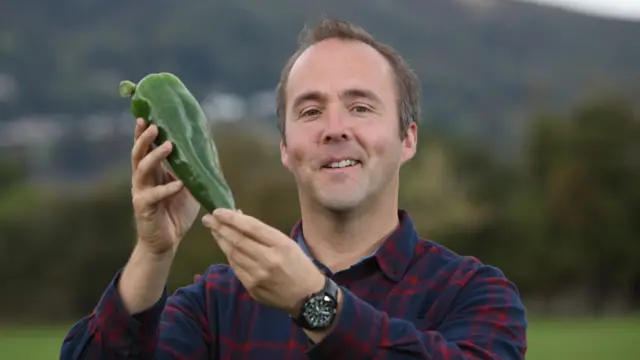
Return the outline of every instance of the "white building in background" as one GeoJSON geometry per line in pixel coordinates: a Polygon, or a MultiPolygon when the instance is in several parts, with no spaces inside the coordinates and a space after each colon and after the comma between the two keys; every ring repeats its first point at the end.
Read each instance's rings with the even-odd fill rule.
{"type": "Polygon", "coordinates": [[[207,117],[210,122],[235,122],[246,117],[247,111],[247,101],[243,98],[234,94],[218,92],[213,92],[205,97],[201,102],[201,105],[207,117]]]}
{"type": "Polygon", "coordinates": [[[276,115],[276,94],[274,90],[266,90],[254,94],[248,101],[248,105],[249,109],[248,114],[251,119],[256,119],[260,120],[265,119],[274,119],[276,115]]]}
{"type": "Polygon", "coordinates": [[[235,94],[215,91],[209,94],[200,102],[207,117],[210,122],[235,122],[243,120],[255,120],[272,119],[276,116],[275,92],[267,90],[255,93],[247,99],[235,94]]]}

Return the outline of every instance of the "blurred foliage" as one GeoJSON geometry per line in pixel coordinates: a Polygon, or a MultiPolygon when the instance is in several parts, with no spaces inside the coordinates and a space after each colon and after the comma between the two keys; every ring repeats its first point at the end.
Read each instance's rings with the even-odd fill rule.
{"type": "MultiPolygon", "coordinates": [[[[461,138],[447,138],[425,135],[421,137],[418,155],[401,170],[400,206],[410,211],[422,236],[441,243],[462,254],[474,256],[487,263],[499,266],[519,287],[527,301],[539,311],[553,311],[553,299],[571,295],[570,310],[599,313],[607,310],[607,303],[623,300],[619,310],[640,307],[640,241],[640,117],[628,104],[614,99],[592,99],[568,114],[544,114],[533,117],[522,158],[509,163],[461,138]]],[[[0,281],[4,290],[0,302],[0,317],[19,321],[75,318],[90,312],[116,271],[126,262],[133,245],[133,235],[128,164],[118,175],[84,189],[62,190],[57,187],[34,186],[24,181],[24,171],[14,157],[0,161],[0,281]]],[[[281,164],[277,138],[269,138],[233,123],[212,129],[219,148],[223,170],[242,209],[287,233],[299,216],[295,181],[281,164]]],[[[170,278],[171,289],[188,284],[210,264],[226,261],[198,220],[182,245],[170,278]]]]}
{"type": "MultiPolygon", "coordinates": [[[[274,87],[285,59],[296,47],[296,37],[306,21],[316,21],[321,13],[356,22],[382,40],[394,45],[416,70],[422,81],[425,118],[421,128],[419,153],[401,171],[400,205],[410,211],[422,236],[499,267],[516,283],[533,311],[604,312],[640,308],[640,118],[623,94],[635,94],[640,87],[639,23],[600,19],[508,0],[496,0],[481,8],[468,1],[319,1],[313,2],[234,0],[128,2],[87,0],[22,0],[0,4],[0,81],[15,80],[15,97],[0,99],[0,122],[30,115],[72,114],[77,128],[91,115],[121,113],[125,108],[115,89],[121,79],[137,80],[148,72],[171,71],[179,75],[199,99],[218,89],[245,96],[274,87]],[[588,97],[613,88],[621,95],[588,97]],[[529,112],[542,106],[548,110],[531,116],[529,112]],[[485,137],[472,140],[465,135],[485,137]]],[[[129,164],[113,172],[113,158],[127,160],[130,139],[90,140],[77,136],[68,141],[0,154],[0,283],[4,289],[0,302],[0,319],[27,321],[74,319],[91,311],[108,282],[129,257],[134,238],[130,199],[129,164]],[[29,182],[61,164],[88,169],[99,181],[74,181],[74,172],[61,182],[29,182]]],[[[225,174],[242,209],[287,233],[299,216],[295,180],[281,165],[277,138],[254,118],[234,124],[218,125],[213,129],[225,174]]],[[[172,289],[189,283],[211,263],[226,261],[198,220],[183,243],[169,280],[172,289]]]]}
{"type": "Polygon", "coordinates": [[[423,84],[426,120],[443,130],[479,135],[492,140],[488,145],[518,144],[513,138],[521,133],[525,114],[531,105],[565,106],[597,89],[613,87],[632,94],[640,88],[640,47],[634,45],[640,37],[640,24],[595,18],[509,0],[494,0],[482,7],[473,1],[447,1],[433,0],[411,1],[371,0],[297,2],[286,0],[263,2],[252,0],[129,1],[67,0],[23,0],[4,2],[0,7],[0,71],[15,78],[17,92],[12,101],[0,102],[0,121],[35,114],[68,114],[80,116],[104,112],[122,112],[122,101],[115,90],[121,79],[138,80],[148,72],[169,71],[177,73],[200,99],[213,90],[230,91],[247,97],[255,92],[274,88],[286,57],[294,50],[298,33],[306,22],[316,21],[321,13],[357,22],[381,40],[393,44],[417,71],[423,84]]]}

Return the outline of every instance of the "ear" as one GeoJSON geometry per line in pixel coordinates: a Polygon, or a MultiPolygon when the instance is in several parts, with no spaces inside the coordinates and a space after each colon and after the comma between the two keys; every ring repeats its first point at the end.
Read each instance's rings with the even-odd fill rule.
{"type": "Polygon", "coordinates": [[[418,128],[416,122],[410,124],[402,141],[403,146],[402,155],[402,162],[403,164],[414,156],[417,150],[418,136],[418,128]]]}
{"type": "Polygon", "coordinates": [[[281,139],[280,143],[281,161],[285,168],[289,169],[289,159],[287,151],[287,148],[284,139],[281,139]]]}

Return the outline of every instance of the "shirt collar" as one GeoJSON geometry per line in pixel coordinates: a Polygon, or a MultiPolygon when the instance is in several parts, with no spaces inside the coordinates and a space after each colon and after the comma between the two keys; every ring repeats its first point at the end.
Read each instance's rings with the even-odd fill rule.
{"type": "MultiPolygon", "coordinates": [[[[410,262],[414,254],[415,248],[418,241],[418,236],[413,222],[407,212],[400,208],[398,211],[399,224],[396,228],[381,245],[381,246],[368,256],[363,257],[360,262],[372,257],[376,259],[378,264],[387,277],[395,281],[399,281],[405,273],[410,262]]],[[[296,241],[305,253],[310,256],[309,250],[304,239],[302,223],[301,220],[296,223],[291,232],[291,238],[296,241]]]]}

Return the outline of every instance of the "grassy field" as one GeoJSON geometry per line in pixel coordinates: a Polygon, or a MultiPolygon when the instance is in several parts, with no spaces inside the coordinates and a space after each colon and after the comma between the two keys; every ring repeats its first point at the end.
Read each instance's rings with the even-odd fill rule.
{"type": "Polygon", "coordinates": [[[624,360],[638,359],[638,351],[640,344],[640,317],[629,317],[631,318],[601,319],[572,319],[568,320],[550,319],[532,321],[528,335],[529,347],[527,359],[538,360],[553,360],[557,359],[576,360],[624,360]]]}
{"type": "MultiPolygon", "coordinates": [[[[640,344],[640,317],[620,319],[575,319],[567,320],[549,319],[532,321],[529,332],[529,349],[527,359],[534,360],[597,360],[613,359],[617,360],[638,359],[638,351],[640,344]]],[[[45,327],[13,328],[0,328],[0,358],[10,360],[51,360],[59,358],[59,350],[62,339],[68,328],[45,327]]]]}

